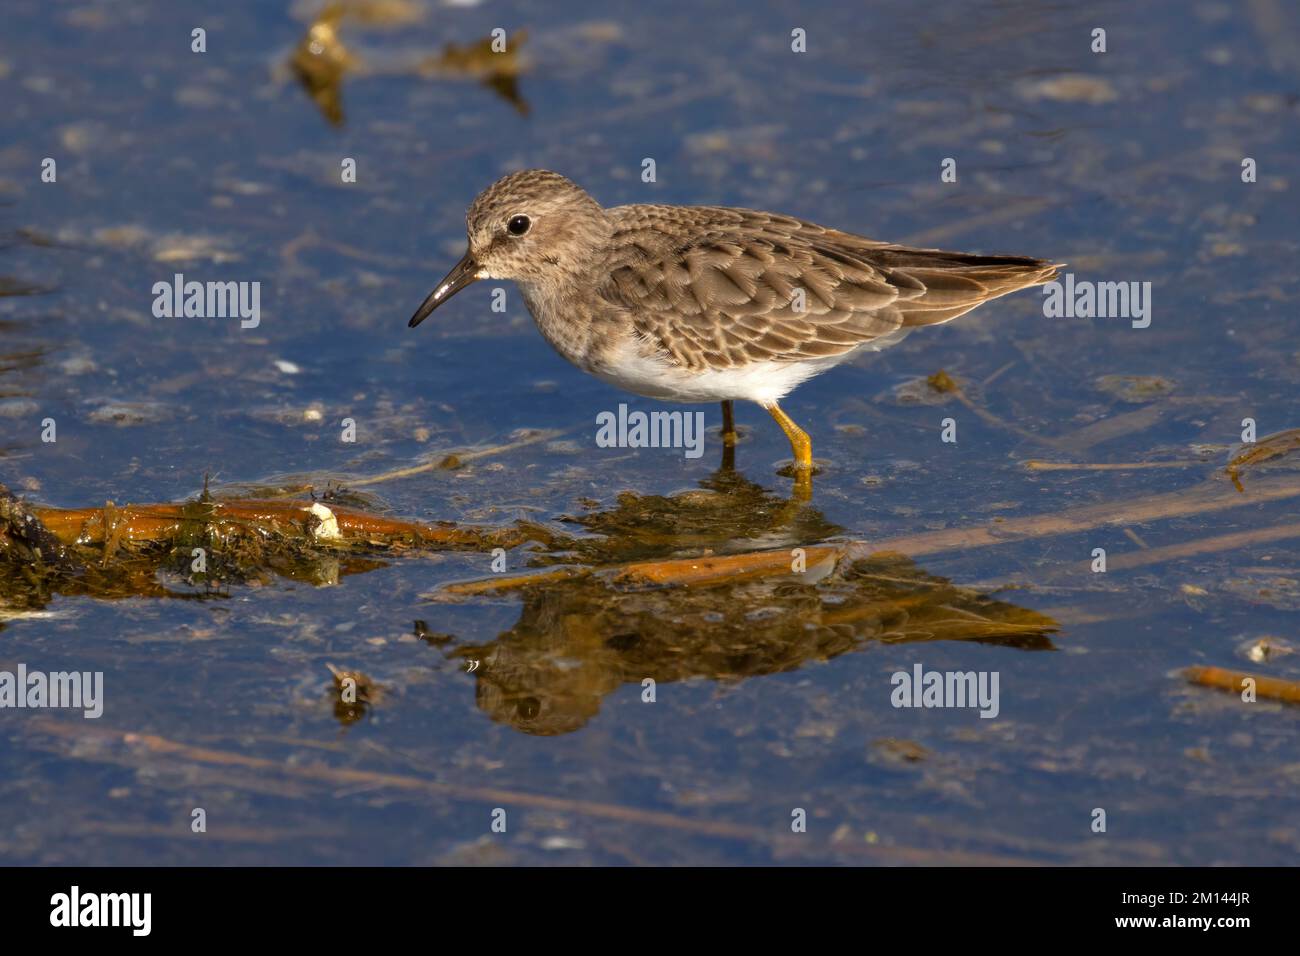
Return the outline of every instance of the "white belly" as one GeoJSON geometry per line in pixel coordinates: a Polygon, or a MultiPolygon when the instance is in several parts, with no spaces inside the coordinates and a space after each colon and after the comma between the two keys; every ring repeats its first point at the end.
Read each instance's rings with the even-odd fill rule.
{"type": "Polygon", "coordinates": [[[690,372],[657,356],[646,356],[629,347],[614,360],[590,371],[599,378],[622,389],[647,397],[675,402],[696,403],[730,400],[747,400],[765,404],[777,402],[805,380],[853,356],[852,351],[836,356],[797,362],[762,361],[735,368],[690,372]]]}

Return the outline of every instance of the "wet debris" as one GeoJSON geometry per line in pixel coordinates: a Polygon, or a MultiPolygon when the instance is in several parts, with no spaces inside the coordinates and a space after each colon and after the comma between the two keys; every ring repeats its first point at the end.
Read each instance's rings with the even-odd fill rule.
{"type": "Polygon", "coordinates": [[[1098,377],[1095,384],[1098,389],[1126,403],[1136,404],[1153,401],[1172,393],[1176,387],[1174,381],[1158,376],[1125,375],[1111,374],[1098,377]]]}
{"type": "Polygon", "coordinates": [[[1290,455],[1300,449],[1300,428],[1293,428],[1263,437],[1253,444],[1237,446],[1240,450],[1233,455],[1225,469],[1226,474],[1240,493],[1246,491],[1240,479],[1243,470],[1252,469],[1264,462],[1270,461],[1290,455]]]}
{"type": "Polygon", "coordinates": [[[1104,78],[1079,74],[1067,74],[1059,76],[1023,82],[1019,86],[1020,96],[1030,100],[1047,100],[1059,102],[1084,103],[1090,105],[1100,105],[1118,100],[1118,94],[1110,81],[1104,78]]]}
{"type": "Polygon", "coordinates": [[[499,53],[494,46],[495,40],[489,37],[467,45],[447,44],[441,54],[422,61],[418,69],[422,75],[434,77],[451,76],[463,76],[475,79],[512,105],[520,116],[529,116],[530,108],[519,92],[518,81],[526,66],[517,52],[527,40],[527,30],[519,30],[505,40],[505,50],[499,53]]]}
{"type": "Polygon", "coordinates": [[[1238,654],[1255,663],[1262,663],[1295,653],[1296,649],[1292,643],[1281,638],[1270,636],[1263,636],[1247,640],[1238,645],[1238,654]]]}
{"type": "Polygon", "coordinates": [[[76,563],[65,544],[49,531],[37,516],[5,487],[0,484],[0,559],[28,564],[37,567],[47,566],[65,569],[75,567],[76,563]]]}
{"type": "Polygon", "coordinates": [[[310,25],[290,57],[290,64],[301,85],[331,125],[338,126],[344,122],[342,99],[342,84],[346,74],[358,67],[358,61],[344,45],[339,35],[339,26],[345,12],[344,5],[335,3],[326,7],[310,25]]]}
{"type": "Polygon", "coordinates": [[[25,504],[0,485],[0,599],[22,607],[39,608],[55,593],[86,594],[108,599],[138,596],[200,598],[222,595],[221,587],[233,583],[270,583],[276,576],[321,585],[337,584],[341,577],[385,566],[384,556],[417,549],[487,551],[515,547],[529,540],[551,541],[546,530],[522,523],[514,528],[465,528],[452,523],[424,524],[374,514],[334,503],[348,494],[328,491],[320,500],[282,499],[216,499],[206,491],[191,502],[116,505],[112,500],[94,508],[67,509],[25,504]],[[175,591],[179,583],[198,591],[175,591]]]}
{"type": "Polygon", "coordinates": [[[958,384],[945,370],[941,369],[928,377],[926,381],[930,388],[937,392],[944,393],[956,392],[960,390],[958,384]]]}
{"type": "Polygon", "coordinates": [[[155,424],[166,421],[173,416],[173,409],[165,403],[144,401],[108,401],[101,403],[86,416],[91,423],[124,427],[155,424]]]}
{"type": "Polygon", "coordinates": [[[430,630],[426,621],[418,619],[413,622],[413,634],[416,639],[423,641],[433,647],[440,647],[452,643],[455,639],[454,635],[430,630]]]}
{"type": "Polygon", "coordinates": [[[383,696],[383,688],[371,678],[360,671],[339,668],[330,663],[325,663],[333,678],[333,691],[331,695],[334,715],[341,724],[347,726],[362,720],[383,696]]]}
{"type": "Polygon", "coordinates": [[[919,763],[931,758],[931,750],[914,741],[894,738],[881,738],[872,742],[872,749],[883,764],[904,765],[919,763]]]}
{"type": "Polygon", "coordinates": [[[438,55],[372,51],[363,55],[343,40],[344,24],[359,31],[415,21],[423,12],[419,6],[392,1],[385,3],[330,3],[317,14],[288,58],[289,69],[329,123],[340,127],[345,121],[342,89],[349,76],[404,75],[428,79],[465,78],[478,81],[510,104],[522,116],[527,116],[530,108],[518,89],[518,80],[528,66],[518,53],[528,35],[523,29],[507,37],[487,37],[470,44],[447,43],[438,55]]]}

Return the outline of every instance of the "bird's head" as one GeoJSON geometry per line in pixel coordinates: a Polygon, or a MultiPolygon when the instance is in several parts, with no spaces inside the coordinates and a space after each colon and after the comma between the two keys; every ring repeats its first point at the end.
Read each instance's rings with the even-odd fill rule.
{"type": "Polygon", "coordinates": [[[598,267],[613,229],[600,205],[580,187],[561,175],[545,170],[526,170],[503,177],[478,195],[467,212],[467,253],[427,298],[408,323],[414,327],[451,296],[478,279],[514,280],[528,286],[568,281],[598,267]]]}

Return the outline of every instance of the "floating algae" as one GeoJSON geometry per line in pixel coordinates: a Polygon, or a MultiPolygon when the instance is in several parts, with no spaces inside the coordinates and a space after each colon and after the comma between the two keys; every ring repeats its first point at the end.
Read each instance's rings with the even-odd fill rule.
{"type": "Polygon", "coordinates": [[[545,531],[526,524],[507,529],[470,529],[451,524],[425,525],[319,502],[288,499],[216,500],[206,492],[195,501],[116,506],[112,501],[96,508],[64,509],[25,505],[0,485],[0,598],[10,605],[40,608],[54,593],[85,594],[108,599],[138,596],[195,598],[209,596],[229,583],[268,583],[276,577],[334,585],[341,577],[385,566],[379,555],[415,549],[489,551],[497,547],[513,547],[533,538],[550,541],[545,531]],[[173,590],[158,581],[163,570],[197,590],[173,590]]]}

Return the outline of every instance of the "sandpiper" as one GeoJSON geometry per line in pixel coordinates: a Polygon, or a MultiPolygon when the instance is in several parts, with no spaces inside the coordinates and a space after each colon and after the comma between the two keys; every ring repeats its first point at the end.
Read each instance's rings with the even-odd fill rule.
{"type": "Polygon", "coordinates": [[[778,404],[798,384],[864,350],[876,351],[897,342],[913,328],[946,322],[996,297],[1052,280],[1058,267],[1042,259],[1017,256],[988,256],[915,248],[865,238],[785,215],[739,208],[640,204],[604,208],[584,190],[559,173],[528,169],[499,179],[476,198],[467,212],[468,251],[408,321],[414,328],[452,295],[478,279],[514,280],[543,336],[572,364],[616,386],[647,397],[677,402],[722,402],[724,445],[735,443],[732,401],[743,398],[760,404],[779,423],[791,443],[797,477],[807,480],[813,465],[809,438],[778,404]]]}

